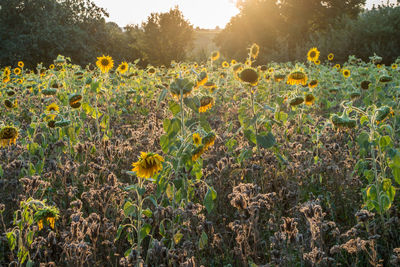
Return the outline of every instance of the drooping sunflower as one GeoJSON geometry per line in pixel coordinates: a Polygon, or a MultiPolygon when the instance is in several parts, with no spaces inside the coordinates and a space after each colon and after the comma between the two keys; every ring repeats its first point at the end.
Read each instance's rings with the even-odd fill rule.
{"type": "Polygon", "coordinates": [[[299,85],[297,84],[305,85],[307,82],[307,76],[304,72],[297,70],[290,73],[287,80],[287,84],[294,85],[299,85]]]}
{"type": "Polygon", "coordinates": [[[367,80],[365,80],[361,82],[360,87],[364,90],[368,90],[370,86],[371,82],[367,80]]]}
{"type": "Polygon", "coordinates": [[[334,54],[332,53],[330,53],[327,58],[328,58],[329,61],[332,61],[334,58],[334,54]]]}
{"type": "Polygon", "coordinates": [[[15,68],[13,72],[14,72],[15,75],[17,75],[21,74],[21,69],[19,68],[15,68]]]}
{"type": "Polygon", "coordinates": [[[260,47],[255,43],[254,42],[250,48],[250,52],[249,56],[253,58],[254,59],[256,59],[259,53],[260,47]]]}
{"type": "Polygon", "coordinates": [[[252,68],[246,68],[240,72],[238,76],[239,80],[243,82],[248,83],[253,86],[256,86],[258,83],[260,77],[259,76],[256,70],[252,68]]]}
{"type": "Polygon", "coordinates": [[[98,59],[96,63],[97,67],[102,71],[100,72],[104,73],[108,72],[113,68],[114,64],[113,59],[109,56],[104,56],[96,58],[98,59]]]}
{"type": "Polygon", "coordinates": [[[198,77],[194,88],[197,89],[201,86],[202,86],[207,83],[208,79],[208,76],[206,72],[204,71],[202,71],[199,75],[198,77]]]}
{"type": "Polygon", "coordinates": [[[78,109],[81,105],[82,95],[77,93],[72,94],[69,98],[69,105],[74,109],[78,109]]]}
{"type": "Polygon", "coordinates": [[[225,60],[222,64],[223,69],[224,68],[228,68],[229,67],[229,63],[226,61],[225,60]]]}
{"type": "Polygon", "coordinates": [[[200,99],[200,103],[199,112],[202,113],[206,112],[209,109],[214,105],[214,99],[210,96],[204,96],[200,99]]]}
{"type": "Polygon", "coordinates": [[[309,84],[309,88],[316,88],[314,87],[318,86],[318,80],[312,80],[309,84]]]}
{"type": "Polygon", "coordinates": [[[194,133],[192,137],[194,145],[197,146],[201,145],[202,141],[202,139],[199,133],[194,133]]]}
{"type": "Polygon", "coordinates": [[[306,105],[311,106],[315,101],[315,96],[313,94],[309,93],[305,95],[305,99],[304,101],[306,105]]]}
{"type": "Polygon", "coordinates": [[[164,158],[161,156],[155,153],[151,153],[141,152],[141,154],[137,162],[132,163],[133,168],[132,171],[136,173],[138,177],[147,179],[152,177],[160,171],[162,170],[162,162],[164,162],[164,158]]]}
{"type": "Polygon", "coordinates": [[[220,55],[219,51],[215,51],[213,52],[212,52],[211,56],[211,60],[214,61],[218,60],[220,56],[220,55]]]}
{"type": "Polygon", "coordinates": [[[204,152],[205,150],[204,151],[204,147],[205,146],[201,145],[197,147],[192,151],[191,155],[192,153],[192,158],[191,158],[194,162],[198,160],[204,152]]]}
{"type": "Polygon", "coordinates": [[[211,81],[209,81],[205,83],[204,86],[204,87],[210,91],[210,93],[213,93],[217,87],[215,83],[211,81]]]}
{"type": "Polygon", "coordinates": [[[0,148],[2,147],[6,147],[8,146],[16,143],[16,139],[18,138],[18,133],[19,135],[17,128],[16,128],[12,126],[5,126],[0,129],[0,148]]]}
{"type": "Polygon", "coordinates": [[[204,151],[207,151],[209,147],[213,146],[216,138],[216,136],[214,132],[211,132],[209,133],[203,138],[202,143],[204,147],[204,151]]]}
{"type": "Polygon", "coordinates": [[[350,76],[351,72],[350,74],[350,70],[346,69],[343,69],[342,73],[345,78],[351,77],[350,76]]]}
{"type": "Polygon", "coordinates": [[[292,106],[296,106],[302,104],[304,102],[304,98],[301,96],[294,96],[293,98],[289,99],[289,105],[292,106]]]}
{"type": "Polygon", "coordinates": [[[55,102],[51,104],[46,107],[46,112],[49,113],[58,113],[59,111],[59,107],[55,102]]]}
{"type": "Polygon", "coordinates": [[[314,48],[312,48],[308,51],[307,56],[307,60],[311,62],[315,62],[319,58],[320,52],[315,46],[314,48]]]}
{"type": "Polygon", "coordinates": [[[123,62],[118,66],[117,71],[120,72],[122,74],[126,72],[128,69],[128,64],[127,62],[123,62]]]}

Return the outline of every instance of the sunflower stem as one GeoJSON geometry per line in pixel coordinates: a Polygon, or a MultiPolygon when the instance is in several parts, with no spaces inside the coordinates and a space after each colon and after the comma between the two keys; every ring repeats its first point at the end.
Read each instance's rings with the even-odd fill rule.
{"type": "Polygon", "coordinates": [[[182,135],[184,139],[185,137],[185,133],[184,116],[183,99],[183,91],[181,88],[180,93],[180,101],[181,117],[181,123],[182,135]]]}

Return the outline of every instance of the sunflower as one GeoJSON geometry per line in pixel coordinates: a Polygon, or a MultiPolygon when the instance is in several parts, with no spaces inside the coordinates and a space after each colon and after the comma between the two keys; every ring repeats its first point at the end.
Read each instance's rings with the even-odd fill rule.
{"type": "Polygon", "coordinates": [[[152,153],[141,152],[141,154],[138,161],[133,163],[132,165],[133,167],[132,171],[136,173],[138,177],[143,178],[150,178],[152,177],[160,171],[162,170],[162,162],[164,162],[164,158],[158,154],[152,153]]]}
{"type": "Polygon", "coordinates": [[[208,81],[208,82],[204,84],[204,87],[210,91],[212,93],[214,92],[217,87],[215,83],[211,81],[208,81]]]}
{"type": "Polygon", "coordinates": [[[122,74],[125,73],[128,69],[128,64],[127,62],[123,62],[118,66],[117,71],[118,71],[122,74]]]}
{"type": "Polygon", "coordinates": [[[332,53],[330,53],[327,58],[328,58],[329,61],[332,61],[334,58],[334,54],[332,53]]]}
{"type": "Polygon", "coordinates": [[[199,112],[202,113],[206,112],[209,109],[214,105],[214,99],[212,97],[208,96],[204,96],[200,99],[200,103],[199,112]]]}
{"type": "Polygon", "coordinates": [[[55,67],[54,63],[53,65],[52,63],[49,67],[49,69],[53,70],[55,67]]]}
{"type": "Polygon", "coordinates": [[[16,143],[16,139],[18,138],[18,133],[19,135],[17,128],[16,128],[12,126],[5,126],[0,129],[0,148],[3,147],[5,147],[16,143]]]}
{"type": "Polygon", "coordinates": [[[270,74],[274,72],[274,68],[272,67],[271,66],[268,70],[268,74],[269,72],[270,74]]]}
{"type": "Polygon", "coordinates": [[[294,106],[296,106],[302,104],[304,102],[304,98],[301,96],[296,96],[292,98],[289,101],[289,105],[294,106]]]}
{"type": "Polygon", "coordinates": [[[7,66],[4,70],[3,75],[6,76],[10,76],[11,72],[10,68],[8,67],[7,66]]]}
{"type": "Polygon", "coordinates": [[[196,80],[196,84],[194,88],[197,89],[201,86],[202,86],[207,83],[208,79],[208,76],[206,72],[204,71],[202,71],[198,77],[197,82],[196,80]]]}
{"type": "Polygon", "coordinates": [[[46,112],[49,113],[58,113],[59,111],[59,107],[55,102],[51,104],[46,107],[46,112]]]}
{"type": "Polygon", "coordinates": [[[76,93],[72,94],[69,98],[69,104],[72,108],[76,109],[80,107],[81,105],[82,95],[78,94],[79,93],[76,93]]]}
{"type": "Polygon", "coordinates": [[[13,72],[14,72],[15,75],[17,75],[21,74],[21,69],[19,68],[15,68],[13,72]]]}
{"type": "Polygon", "coordinates": [[[221,56],[220,55],[219,51],[216,51],[212,52],[211,56],[211,60],[214,61],[219,60],[217,59],[221,56]]]}
{"type": "Polygon", "coordinates": [[[192,151],[192,161],[197,161],[201,156],[204,153],[205,149],[204,151],[204,147],[205,146],[201,145],[197,147],[192,151]]]}
{"type": "Polygon", "coordinates": [[[285,79],[286,75],[281,73],[278,73],[274,74],[274,81],[277,82],[283,81],[285,79]]]}
{"type": "Polygon", "coordinates": [[[231,65],[233,65],[237,64],[237,61],[233,59],[231,61],[231,65]]]}
{"type": "Polygon", "coordinates": [[[340,64],[337,64],[333,67],[336,68],[338,71],[341,67],[341,65],[340,64]]]}
{"type": "Polygon", "coordinates": [[[397,70],[398,66],[397,64],[392,64],[391,67],[393,70],[397,70]]]}
{"type": "Polygon", "coordinates": [[[314,103],[315,99],[315,96],[313,94],[309,93],[305,95],[305,99],[304,101],[306,105],[310,106],[314,103]]]}
{"type": "Polygon", "coordinates": [[[6,83],[10,81],[10,76],[4,76],[2,80],[3,83],[6,83]]]}
{"type": "Polygon", "coordinates": [[[202,139],[200,135],[198,134],[200,133],[194,133],[192,137],[194,145],[197,146],[201,145],[202,139]]]}
{"type": "Polygon", "coordinates": [[[343,73],[342,71],[344,77],[346,78],[350,77],[350,73],[351,75],[350,70],[346,69],[343,69],[343,73]]]}
{"type": "Polygon", "coordinates": [[[377,64],[377,68],[382,68],[382,64],[377,64]]]}
{"type": "Polygon", "coordinates": [[[287,84],[293,85],[297,85],[300,84],[305,85],[307,82],[307,75],[303,72],[298,70],[290,73],[287,80],[287,84]]]}
{"type": "Polygon", "coordinates": [[[249,67],[252,65],[252,61],[249,59],[248,58],[245,62],[245,65],[249,67]]]}
{"type": "Polygon", "coordinates": [[[150,67],[148,70],[148,74],[152,75],[153,74],[157,71],[156,70],[154,67],[150,67]]]}
{"type": "Polygon", "coordinates": [[[241,64],[240,63],[238,64],[233,65],[232,69],[235,74],[236,74],[241,71],[243,70],[243,68],[241,64]]]}
{"type": "Polygon", "coordinates": [[[252,68],[244,68],[246,69],[242,70],[238,76],[240,80],[240,81],[251,84],[252,86],[256,86],[260,78],[257,72],[252,68]]]}
{"type": "Polygon", "coordinates": [[[310,49],[307,54],[307,57],[308,61],[313,62],[314,62],[319,59],[320,52],[317,48],[313,47],[315,48],[310,49]]]}
{"type": "Polygon", "coordinates": [[[253,58],[254,59],[256,59],[259,53],[259,51],[260,47],[255,43],[254,42],[250,48],[250,52],[249,56],[253,58]]]}
{"type": "Polygon", "coordinates": [[[228,68],[229,67],[229,63],[226,61],[225,60],[222,64],[223,69],[224,68],[228,68]]]}
{"type": "Polygon", "coordinates": [[[55,217],[47,217],[47,222],[50,226],[53,230],[55,226],[55,217]]]}
{"type": "Polygon", "coordinates": [[[371,82],[367,80],[363,80],[365,81],[362,81],[360,85],[363,90],[368,90],[371,83],[371,82]]]}
{"type": "Polygon", "coordinates": [[[316,88],[314,87],[318,86],[318,80],[312,80],[309,84],[309,88],[316,88]]]}
{"type": "Polygon", "coordinates": [[[24,62],[23,61],[19,61],[17,65],[21,68],[25,67],[24,66],[24,62]]]}
{"type": "Polygon", "coordinates": [[[204,146],[204,151],[208,150],[209,147],[213,146],[215,141],[216,137],[215,133],[211,132],[209,133],[203,138],[202,143],[204,146]]]}
{"type": "Polygon", "coordinates": [[[314,61],[315,65],[320,65],[320,63],[321,63],[319,59],[318,59],[314,61]]]}
{"type": "Polygon", "coordinates": [[[96,58],[98,59],[96,63],[97,67],[101,70],[102,73],[105,73],[110,71],[110,69],[112,69],[114,65],[114,63],[111,57],[109,56],[104,56],[96,58]]]}
{"type": "Polygon", "coordinates": [[[7,109],[12,109],[17,107],[18,105],[17,100],[12,100],[6,99],[5,101],[4,99],[4,104],[7,109]]]}

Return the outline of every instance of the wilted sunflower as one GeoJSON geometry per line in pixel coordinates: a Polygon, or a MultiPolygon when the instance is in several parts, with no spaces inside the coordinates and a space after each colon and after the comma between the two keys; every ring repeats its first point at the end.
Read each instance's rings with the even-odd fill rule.
{"type": "Polygon", "coordinates": [[[204,96],[200,99],[200,103],[199,112],[202,113],[206,112],[209,109],[214,105],[214,99],[212,97],[208,96],[204,96]]]}
{"type": "Polygon", "coordinates": [[[238,76],[240,80],[240,81],[251,84],[252,86],[256,86],[260,78],[256,70],[252,68],[246,68],[240,72],[238,76]]]}
{"type": "Polygon", "coordinates": [[[310,106],[314,103],[315,99],[314,95],[310,93],[309,93],[305,95],[305,104],[309,106],[310,106]]]}
{"type": "Polygon", "coordinates": [[[152,177],[160,171],[162,170],[162,162],[164,162],[164,158],[158,154],[152,153],[141,152],[141,154],[138,161],[133,163],[132,166],[135,167],[131,170],[136,173],[138,177],[147,179],[152,177]]]}
{"type": "Polygon", "coordinates": [[[293,85],[297,85],[300,84],[305,85],[307,82],[307,76],[304,72],[300,71],[297,70],[290,73],[287,80],[287,84],[293,85]]]}
{"type": "Polygon", "coordinates": [[[201,145],[202,139],[199,133],[194,133],[192,137],[194,145],[197,146],[201,145]]]}
{"type": "Polygon", "coordinates": [[[296,96],[292,98],[289,101],[289,105],[294,106],[296,106],[302,104],[304,102],[304,98],[301,96],[296,96]]]}
{"type": "Polygon", "coordinates": [[[250,48],[250,56],[254,59],[256,59],[259,53],[259,49],[260,49],[258,45],[255,43],[254,42],[250,48]]]}
{"type": "Polygon", "coordinates": [[[128,69],[128,64],[127,62],[123,62],[118,66],[117,71],[118,71],[122,74],[125,73],[128,69]]]}
{"type": "Polygon", "coordinates": [[[0,148],[3,147],[5,147],[16,143],[16,139],[18,138],[18,133],[19,135],[17,128],[16,128],[12,126],[5,126],[0,129],[0,148]]]}
{"type": "Polygon", "coordinates": [[[344,77],[346,78],[350,77],[350,73],[351,75],[350,70],[346,69],[343,69],[343,73],[342,71],[344,77]]]}
{"type": "Polygon", "coordinates": [[[192,152],[192,161],[197,161],[201,156],[204,152],[204,147],[205,146],[201,145],[200,146],[195,148],[192,152]]]}
{"type": "Polygon", "coordinates": [[[214,61],[219,59],[220,55],[219,51],[216,51],[212,52],[211,56],[211,60],[214,61]]]}
{"type": "Polygon", "coordinates": [[[208,82],[204,84],[204,87],[210,91],[212,93],[214,92],[217,87],[215,83],[211,81],[208,81],[208,82]]]}
{"type": "Polygon", "coordinates": [[[332,53],[331,52],[328,56],[328,60],[331,61],[334,59],[334,54],[332,53]]]}
{"type": "Polygon", "coordinates": [[[213,146],[215,141],[216,137],[215,133],[211,132],[209,133],[203,138],[202,143],[204,146],[204,151],[208,150],[209,147],[213,146]]]}
{"type": "Polygon", "coordinates": [[[46,107],[46,112],[49,113],[57,113],[59,111],[59,107],[55,102],[51,104],[46,107]]]}
{"type": "Polygon", "coordinates": [[[229,63],[226,61],[225,60],[222,64],[222,67],[227,68],[229,67],[229,63]]]}
{"type": "Polygon", "coordinates": [[[21,69],[19,68],[15,68],[13,72],[14,72],[15,75],[17,75],[21,74],[21,69]]]}
{"type": "Polygon", "coordinates": [[[320,52],[317,48],[313,47],[315,48],[310,49],[307,54],[307,57],[308,61],[313,62],[314,62],[319,59],[320,52]]]}
{"type": "Polygon", "coordinates": [[[104,56],[96,58],[98,59],[96,63],[97,67],[101,70],[102,73],[105,73],[109,71],[113,68],[114,64],[113,59],[109,56],[104,56]]]}
{"type": "Polygon", "coordinates": [[[316,88],[314,87],[318,86],[318,80],[312,80],[309,84],[309,88],[316,88]]]}
{"type": "Polygon", "coordinates": [[[363,90],[368,90],[371,83],[371,82],[367,80],[363,80],[365,81],[362,81],[360,85],[363,90]]]}

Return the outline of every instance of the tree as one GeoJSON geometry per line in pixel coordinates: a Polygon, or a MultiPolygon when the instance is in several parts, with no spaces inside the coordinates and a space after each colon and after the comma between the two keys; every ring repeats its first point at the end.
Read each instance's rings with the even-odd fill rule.
{"type": "Polygon", "coordinates": [[[146,58],[151,64],[158,65],[169,65],[172,59],[179,61],[184,59],[188,48],[192,44],[193,40],[194,30],[192,25],[188,21],[184,19],[183,15],[179,9],[176,6],[175,8],[166,13],[153,13],[148,17],[147,21],[142,24],[142,35],[139,40],[141,49],[144,53],[146,58]]]}

